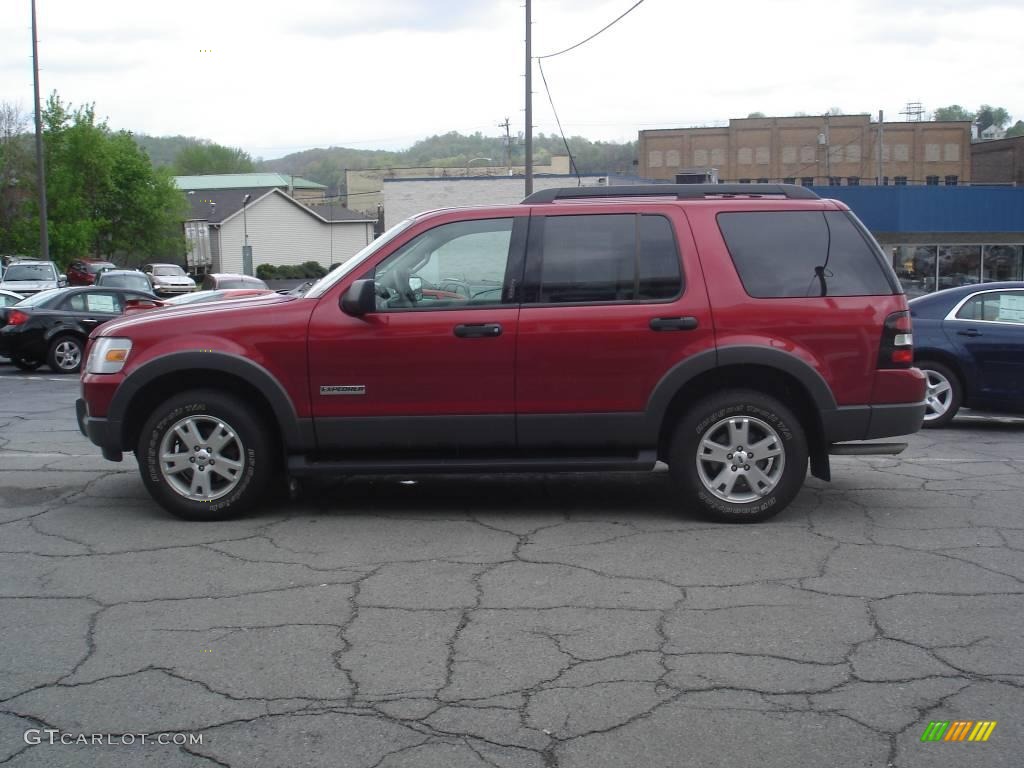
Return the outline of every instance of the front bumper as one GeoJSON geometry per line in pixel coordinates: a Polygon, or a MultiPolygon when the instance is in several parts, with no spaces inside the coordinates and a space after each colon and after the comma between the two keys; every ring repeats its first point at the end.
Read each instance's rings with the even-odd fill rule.
{"type": "Polygon", "coordinates": [[[111,421],[105,418],[90,417],[88,413],[88,407],[85,399],[79,398],[76,402],[76,414],[79,427],[82,434],[89,438],[91,442],[101,448],[102,456],[108,460],[120,462],[123,458],[123,450],[120,444],[120,423],[111,421]]]}
{"type": "Polygon", "coordinates": [[[153,292],[159,295],[178,295],[191,293],[195,290],[195,286],[183,285],[161,285],[158,287],[154,285],[153,292]]]}

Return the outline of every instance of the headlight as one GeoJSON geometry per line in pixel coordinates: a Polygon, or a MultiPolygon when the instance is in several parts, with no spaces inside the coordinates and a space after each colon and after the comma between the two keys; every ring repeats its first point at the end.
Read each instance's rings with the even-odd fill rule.
{"type": "Polygon", "coordinates": [[[102,337],[95,340],[90,352],[86,367],[87,372],[91,374],[111,374],[120,372],[126,362],[132,346],[131,340],[125,338],[109,337],[102,337]]]}

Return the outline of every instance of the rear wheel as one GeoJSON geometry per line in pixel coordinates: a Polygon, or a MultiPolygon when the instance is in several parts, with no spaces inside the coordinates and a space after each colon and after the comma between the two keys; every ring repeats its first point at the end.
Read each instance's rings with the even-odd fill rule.
{"type": "Polygon", "coordinates": [[[19,369],[23,371],[33,371],[39,368],[43,363],[43,361],[28,357],[16,356],[12,356],[11,359],[12,363],[19,369]]]}
{"type": "Polygon", "coordinates": [[[143,481],[153,498],[174,515],[189,520],[217,520],[235,516],[247,510],[259,500],[273,471],[271,464],[273,453],[266,426],[250,408],[219,392],[210,390],[194,390],[171,398],[157,407],[142,428],[136,450],[143,481]]]}
{"type": "Polygon", "coordinates": [[[48,350],[47,363],[54,372],[64,374],[76,373],[81,369],[84,345],[81,339],[71,335],[62,335],[53,339],[48,350]]]}
{"type": "Polygon", "coordinates": [[[962,389],[959,378],[951,369],[940,363],[929,361],[921,361],[916,364],[926,375],[926,410],[923,423],[924,428],[938,428],[946,425],[953,420],[962,403],[962,389]]]}
{"type": "Polygon", "coordinates": [[[775,398],[751,390],[729,390],[703,399],[691,408],[677,426],[669,457],[670,468],[687,508],[694,508],[703,516],[722,522],[757,522],[770,518],[785,508],[801,489],[807,471],[808,451],[804,430],[794,414],[775,398]]]}

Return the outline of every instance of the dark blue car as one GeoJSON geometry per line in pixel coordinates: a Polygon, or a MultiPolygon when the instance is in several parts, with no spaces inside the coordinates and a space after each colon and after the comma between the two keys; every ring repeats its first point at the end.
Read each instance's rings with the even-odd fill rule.
{"type": "Polygon", "coordinates": [[[915,364],[926,373],[928,381],[925,427],[940,427],[951,421],[960,407],[989,411],[1024,412],[1024,282],[994,282],[952,288],[916,298],[909,302],[913,326],[915,364]]]}

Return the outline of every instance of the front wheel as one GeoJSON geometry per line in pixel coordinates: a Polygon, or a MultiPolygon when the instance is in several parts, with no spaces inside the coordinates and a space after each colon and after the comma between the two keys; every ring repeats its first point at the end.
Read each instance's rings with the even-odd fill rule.
{"type": "Polygon", "coordinates": [[[83,353],[84,343],[78,338],[71,335],[62,335],[54,339],[51,343],[48,351],[47,360],[49,366],[55,373],[66,374],[76,373],[80,371],[83,359],[83,353]]]}
{"type": "Polygon", "coordinates": [[[189,520],[218,520],[238,515],[258,502],[272,473],[270,464],[274,455],[265,425],[250,408],[219,392],[210,390],[194,390],[171,398],[156,408],[141,430],[136,451],[143,481],[153,498],[174,515],[189,520]]]}
{"type": "Polygon", "coordinates": [[[694,508],[703,516],[720,522],[739,523],[757,522],[770,518],[784,509],[802,487],[807,470],[808,450],[804,430],[791,410],[774,398],[751,390],[729,390],[705,398],[696,403],[680,421],[672,442],[669,459],[670,469],[687,508],[694,508]]]}

